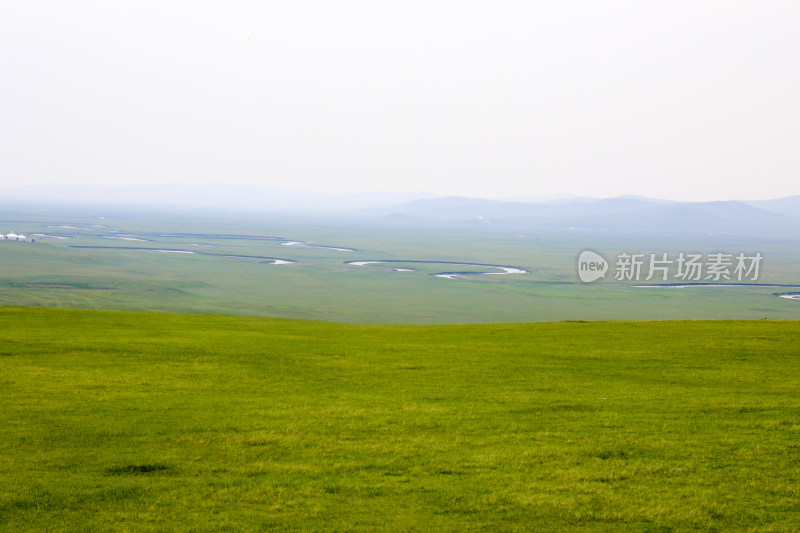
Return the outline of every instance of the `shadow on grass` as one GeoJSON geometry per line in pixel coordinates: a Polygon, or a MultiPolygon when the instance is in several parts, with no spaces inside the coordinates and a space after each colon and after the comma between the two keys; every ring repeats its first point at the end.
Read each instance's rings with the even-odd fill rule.
{"type": "Polygon", "coordinates": [[[171,470],[170,466],[163,464],[156,463],[154,464],[148,464],[130,465],[108,468],[106,469],[106,473],[110,475],[137,475],[150,474],[162,472],[167,472],[171,470]]]}

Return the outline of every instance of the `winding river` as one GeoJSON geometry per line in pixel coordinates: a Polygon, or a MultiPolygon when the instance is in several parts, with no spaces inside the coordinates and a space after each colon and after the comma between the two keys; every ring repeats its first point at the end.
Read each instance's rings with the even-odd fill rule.
{"type": "Polygon", "coordinates": [[[262,256],[239,255],[231,254],[214,253],[195,250],[174,249],[160,248],[136,247],[95,246],[87,245],[69,245],[70,248],[93,249],[107,249],[114,250],[137,251],[161,253],[173,253],[199,255],[214,256],[218,257],[242,259],[257,259],[263,262],[275,265],[292,264],[298,262],[293,260],[262,256]]]}
{"type": "MultiPolygon", "coordinates": [[[[501,271],[473,272],[442,272],[431,275],[448,279],[458,279],[462,276],[473,275],[492,275],[523,274],[529,272],[521,267],[460,262],[442,261],[408,260],[359,260],[355,261],[348,261],[344,263],[355,266],[365,266],[373,264],[395,263],[412,264],[437,264],[498,269],[501,271]]],[[[396,271],[410,271],[411,269],[392,268],[396,271]]]]}

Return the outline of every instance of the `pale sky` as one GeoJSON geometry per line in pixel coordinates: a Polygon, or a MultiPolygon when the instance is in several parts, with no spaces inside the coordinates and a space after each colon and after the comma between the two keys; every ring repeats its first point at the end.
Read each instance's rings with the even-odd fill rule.
{"type": "Polygon", "coordinates": [[[276,186],[324,192],[415,191],[482,197],[504,197],[564,193],[602,197],[631,194],[682,200],[759,199],[800,194],[800,1],[463,1],[315,1],[25,0],[0,3],[0,187],[53,184],[223,183],[276,186]]]}

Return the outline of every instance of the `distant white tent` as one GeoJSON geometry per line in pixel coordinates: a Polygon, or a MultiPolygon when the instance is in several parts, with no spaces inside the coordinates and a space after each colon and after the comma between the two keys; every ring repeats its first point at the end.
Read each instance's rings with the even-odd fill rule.
{"type": "Polygon", "coordinates": [[[22,234],[16,234],[12,232],[8,234],[0,234],[0,240],[6,240],[24,242],[34,242],[33,239],[30,239],[26,236],[22,234]]]}

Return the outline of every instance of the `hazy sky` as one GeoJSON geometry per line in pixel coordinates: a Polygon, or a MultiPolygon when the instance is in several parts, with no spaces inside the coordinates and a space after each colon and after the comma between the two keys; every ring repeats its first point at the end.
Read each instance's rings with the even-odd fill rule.
{"type": "Polygon", "coordinates": [[[233,183],[278,186],[327,192],[414,191],[493,197],[566,193],[595,196],[637,194],[676,199],[756,199],[800,194],[800,1],[463,1],[150,1],[25,0],[0,3],[0,187],[39,184],[233,183]]]}

